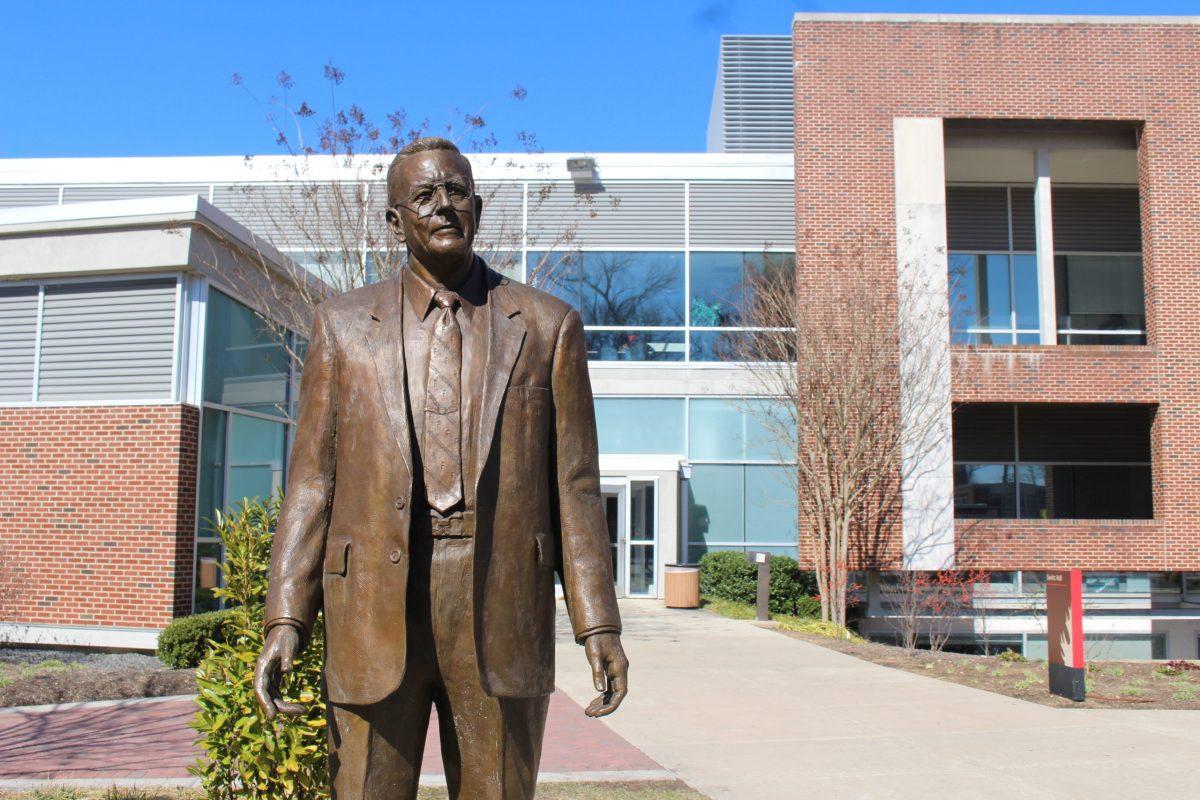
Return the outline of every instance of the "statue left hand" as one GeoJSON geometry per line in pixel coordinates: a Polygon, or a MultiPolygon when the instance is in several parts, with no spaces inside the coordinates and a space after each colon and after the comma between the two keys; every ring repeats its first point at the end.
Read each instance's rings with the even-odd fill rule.
{"type": "Polygon", "coordinates": [[[584,642],[585,652],[592,669],[595,688],[602,693],[593,700],[585,710],[585,714],[590,717],[600,717],[610,714],[617,709],[627,694],[627,683],[628,661],[624,653],[619,634],[611,633],[598,633],[590,636],[584,642]]]}

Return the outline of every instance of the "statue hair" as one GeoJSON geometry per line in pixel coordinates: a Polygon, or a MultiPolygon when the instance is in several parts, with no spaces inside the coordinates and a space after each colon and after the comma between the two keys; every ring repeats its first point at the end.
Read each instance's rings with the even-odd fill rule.
{"type": "Polygon", "coordinates": [[[399,168],[404,159],[417,153],[441,150],[451,152],[462,156],[461,151],[455,143],[443,137],[430,136],[416,139],[401,149],[392,161],[387,172],[387,181],[388,203],[389,207],[396,205],[401,199],[393,193],[398,180],[399,168]]]}

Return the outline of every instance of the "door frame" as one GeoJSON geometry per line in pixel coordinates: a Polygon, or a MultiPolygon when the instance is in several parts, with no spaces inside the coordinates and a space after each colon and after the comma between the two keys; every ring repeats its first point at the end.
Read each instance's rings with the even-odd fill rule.
{"type": "Polygon", "coordinates": [[[661,563],[660,508],[661,498],[659,476],[632,473],[619,476],[601,476],[601,494],[616,494],[618,499],[618,530],[617,574],[614,582],[619,597],[651,598],[659,596],[661,584],[661,563]],[[630,501],[633,481],[653,484],[653,503],[648,512],[653,524],[654,537],[634,544],[631,535],[632,505],[630,501]],[[632,564],[632,547],[649,547],[653,554],[653,586],[651,592],[635,594],[629,593],[629,576],[632,564]]]}

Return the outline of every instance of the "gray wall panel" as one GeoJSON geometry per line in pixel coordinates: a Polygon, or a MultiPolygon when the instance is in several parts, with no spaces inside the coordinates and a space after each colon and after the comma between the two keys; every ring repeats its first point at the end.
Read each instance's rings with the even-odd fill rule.
{"type": "Polygon", "coordinates": [[[131,283],[71,284],[46,287],[39,384],[39,400],[170,399],[174,341],[176,285],[174,279],[131,283]]]}
{"type": "Polygon", "coordinates": [[[692,247],[728,247],[732,249],[759,250],[768,245],[775,248],[794,249],[796,237],[794,184],[790,182],[724,182],[720,183],[692,183],[690,189],[690,239],[692,247]]]}
{"type": "Polygon", "coordinates": [[[650,247],[682,249],[684,244],[684,192],[682,183],[628,184],[609,183],[596,192],[577,193],[571,182],[532,183],[529,188],[529,245],[531,249],[561,249],[572,248],[593,249],[650,247]]]}

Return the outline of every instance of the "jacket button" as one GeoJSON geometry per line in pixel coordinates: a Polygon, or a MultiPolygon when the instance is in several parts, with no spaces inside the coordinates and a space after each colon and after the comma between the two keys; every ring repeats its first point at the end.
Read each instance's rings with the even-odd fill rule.
{"type": "Polygon", "coordinates": [[[403,510],[405,507],[405,501],[401,498],[397,498],[395,501],[395,508],[398,510],[403,510]]]}
{"type": "Polygon", "coordinates": [[[390,561],[393,563],[398,563],[403,555],[399,549],[393,549],[389,555],[390,561]]]}

